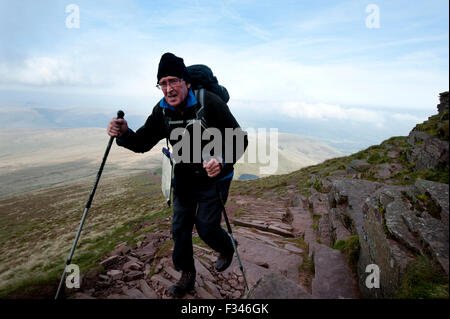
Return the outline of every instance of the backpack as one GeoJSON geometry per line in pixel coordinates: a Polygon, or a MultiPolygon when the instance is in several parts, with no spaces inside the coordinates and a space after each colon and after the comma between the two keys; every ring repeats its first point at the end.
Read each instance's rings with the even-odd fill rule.
{"type": "MultiPolygon", "coordinates": [[[[195,94],[195,98],[199,101],[199,106],[196,110],[196,119],[188,122],[187,125],[192,124],[193,121],[200,121],[202,127],[206,129],[209,128],[204,116],[205,101],[204,103],[205,90],[209,91],[217,95],[226,103],[229,101],[229,95],[227,89],[223,86],[219,84],[217,79],[214,75],[212,71],[208,66],[202,64],[190,65],[192,66],[187,67],[187,71],[191,80],[191,88],[195,94]]],[[[166,127],[169,128],[171,124],[178,124],[178,121],[174,121],[166,114],[163,108],[164,119],[165,117],[166,127]]],[[[167,143],[168,146],[168,140],[167,143]]]]}
{"type": "Polygon", "coordinates": [[[208,66],[200,64],[190,65],[192,66],[187,67],[187,71],[191,79],[191,83],[193,91],[203,88],[217,95],[226,103],[229,101],[229,95],[227,89],[223,86],[219,84],[217,78],[213,74],[212,70],[208,66]]]}

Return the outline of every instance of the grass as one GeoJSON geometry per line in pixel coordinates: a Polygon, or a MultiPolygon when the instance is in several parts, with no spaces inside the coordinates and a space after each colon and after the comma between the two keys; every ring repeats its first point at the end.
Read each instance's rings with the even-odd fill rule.
{"type": "Polygon", "coordinates": [[[299,192],[306,196],[311,196],[311,187],[315,187],[318,191],[322,189],[320,178],[328,175],[350,161],[350,157],[341,157],[327,160],[319,164],[306,167],[288,174],[265,177],[254,180],[244,181],[233,181],[230,188],[230,195],[248,195],[255,194],[260,195],[268,191],[276,191],[277,194],[282,195],[286,194],[286,187],[290,185],[296,185],[299,192]]]}
{"type": "Polygon", "coordinates": [[[246,212],[246,211],[241,208],[239,208],[235,213],[235,217],[238,218],[242,217],[246,212]]]}
{"type": "Polygon", "coordinates": [[[173,246],[173,240],[167,240],[160,248],[157,253],[156,256],[157,257],[165,257],[170,256],[171,252],[170,254],[171,249],[173,246]]]}
{"type": "Polygon", "coordinates": [[[283,222],[289,224],[291,224],[294,218],[290,210],[288,209],[286,209],[286,212],[282,219],[283,222]]]}
{"type": "Polygon", "coordinates": [[[317,178],[313,186],[318,192],[322,192],[322,188],[323,186],[321,180],[318,178],[317,178]]]}
{"type": "Polygon", "coordinates": [[[173,240],[170,239],[163,243],[163,245],[159,248],[153,261],[148,275],[148,278],[150,278],[155,274],[156,268],[159,262],[160,258],[169,256],[171,253],[170,254],[171,249],[173,246],[173,240]]]}
{"type": "Polygon", "coordinates": [[[196,236],[195,235],[192,239],[192,243],[195,245],[202,247],[209,248],[203,241],[200,237],[196,236]]]}
{"type": "MultiPolygon", "coordinates": [[[[298,270],[301,272],[307,273],[312,275],[313,277],[315,273],[314,255],[311,258],[310,260],[306,255],[303,255],[303,261],[301,265],[299,266],[298,270]]],[[[310,286],[309,284],[308,286],[310,286]]]]}
{"type": "Polygon", "coordinates": [[[304,252],[302,255],[303,260],[302,264],[298,267],[299,281],[303,287],[307,289],[312,294],[312,281],[315,275],[314,253],[311,257],[311,259],[308,258],[308,252],[309,248],[307,243],[305,243],[303,239],[290,239],[292,241],[299,244],[304,252]]]}
{"type": "Polygon", "coordinates": [[[311,194],[312,194],[310,189],[302,189],[300,192],[301,194],[307,197],[311,196],[311,194]]]}
{"type": "Polygon", "coordinates": [[[352,271],[356,276],[357,272],[357,265],[359,257],[359,253],[360,249],[359,239],[358,235],[355,235],[345,240],[341,240],[335,243],[332,248],[335,249],[340,250],[346,257],[352,271]]]}
{"type": "Polygon", "coordinates": [[[440,206],[436,205],[436,203],[432,199],[428,193],[423,193],[425,194],[420,194],[416,196],[422,203],[426,208],[427,212],[433,217],[437,219],[441,219],[441,210],[440,206]]]}
{"type": "Polygon", "coordinates": [[[346,229],[350,231],[354,228],[354,223],[352,218],[346,214],[345,214],[340,215],[343,217],[343,224],[346,229]]]}
{"type": "Polygon", "coordinates": [[[415,171],[408,169],[402,171],[393,176],[396,181],[393,185],[400,185],[404,186],[408,185],[412,185],[418,178],[436,182],[447,184],[449,184],[449,170],[443,165],[439,165],[435,170],[426,169],[415,171]]]}
{"type": "Polygon", "coordinates": [[[321,215],[313,214],[312,213],[313,223],[312,227],[314,230],[318,230],[319,226],[319,222],[322,217],[321,215]]]}
{"type": "Polygon", "coordinates": [[[380,152],[375,152],[371,154],[370,154],[367,160],[368,163],[374,165],[393,162],[392,161],[392,159],[391,159],[385,155],[381,155],[380,152]]]}
{"type": "MultiPolygon", "coordinates": [[[[9,225],[0,229],[0,253],[2,260],[0,271],[0,298],[25,295],[46,285],[57,285],[73,242],[81,217],[82,209],[87,198],[91,182],[84,185],[72,185],[48,189],[33,193],[0,201],[1,212],[0,221],[2,225],[9,225]]],[[[159,177],[146,173],[130,177],[110,180],[105,179],[100,182],[91,208],[85,222],[72,262],[78,264],[82,273],[92,267],[96,267],[103,256],[121,242],[135,244],[137,236],[150,229],[168,229],[170,222],[164,220],[171,214],[164,204],[159,188],[159,177]]]]}
{"type": "Polygon", "coordinates": [[[308,251],[308,245],[304,240],[304,238],[285,238],[285,240],[294,244],[298,246],[304,251],[308,251]]]}
{"type": "Polygon", "coordinates": [[[403,299],[449,299],[449,285],[448,278],[439,267],[439,266],[427,257],[420,254],[408,267],[406,273],[403,279],[402,284],[396,295],[396,298],[403,299]]]}
{"type": "MultiPolygon", "coordinates": [[[[440,138],[445,140],[445,136],[442,136],[442,134],[439,130],[441,121],[441,117],[445,118],[445,114],[437,114],[430,117],[429,118],[429,119],[424,122],[420,124],[417,124],[415,128],[416,130],[428,133],[429,135],[436,136],[440,138]]],[[[447,113],[447,118],[448,116],[448,110],[447,113]]]]}
{"type": "Polygon", "coordinates": [[[385,216],[386,210],[384,206],[383,205],[379,199],[378,202],[378,210],[380,214],[382,217],[383,230],[385,234],[387,237],[388,238],[392,239],[392,236],[387,227],[386,222],[385,216]]]}
{"type": "Polygon", "coordinates": [[[395,136],[386,140],[381,143],[382,146],[386,147],[389,145],[406,148],[409,146],[407,140],[408,139],[404,136],[395,136]]]}

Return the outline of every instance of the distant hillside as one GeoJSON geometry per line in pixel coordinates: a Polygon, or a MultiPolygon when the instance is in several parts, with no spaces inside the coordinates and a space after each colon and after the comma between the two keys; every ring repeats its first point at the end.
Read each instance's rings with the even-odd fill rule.
{"type": "MultiPolygon", "coordinates": [[[[406,110],[400,109],[387,112],[382,111],[381,115],[385,122],[377,117],[361,122],[351,119],[316,119],[308,117],[303,118],[287,116],[282,113],[256,113],[250,109],[234,107],[236,102],[230,102],[230,108],[243,128],[253,128],[274,127],[279,128],[280,132],[312,137],[329,145],[347,155],[356,152],[391,136],[407,134],[412,126],[428,115],[428,111],[413,109],[406,110]]],[[[105,107],[60,107],[30,106],[14,107],[6,105],[0,105],[0,116],[3,120],[2,129],[72,128],[89,127],[105,128],[108,122],[116,113],[118,109],[123,107],[119,101],[117,106],[105,107]]],[[[127,107],[128,103],[124,103],[123,109],[130,127],[136,129],[144,123],[153,105],[149,105],[147,109],[136,111],[127,107]]]]}
{"type": "MultiPolygon", "coordinates": [[[[0,115],[4,122],[1,129],[37,129],[60,128],[100,127],[105,127],[109,121],[116,114],[117,109],[108,110],[104,109],[76,108],[57,108],[35,107],[0,107],[0,115]]],[[[130,127],[137,127],[145,122],[146,116],[125,114],[130,127]]]]}
{"type": "MultiPolygon", "coordinates": [[[[57,128],[53,129],[28,129],[0,130],[0,177],[2,181],[0,185],[0,197],[24,192],[50,186],[65,185],[81,180],[89,180],[93,181],[98,170],[109,139],[106,133],[106,129],[96,128],[76,128],[70,129],[57,128]]],[[[124,175],[141,171],[149,171],[160,167],[161,155],[161,147],[156,147],[151,151],[145,154],[134,154],[128,150],[118,147],[114,142],[107,160],[104,171],[104,176],[111,176],[124,175]]]]}
{"type": "MultiPolygon", "coordinates": [[[[0,186],[0,197],[45,187],[66,184],[83,179],[93,179],[97,172],[109,139],[104,128],[56,128],[54,129],[26,129],[0,130],[0,176],[3,181],[0,186]]],[[[325,159],[337,156],[339,152],[319,141],[291,134],[279,134],[279,168],[276,173],[287,173],[305,166],[317,163],[325,159]]],[[[161,148],[165,145],[163,141],[149,152],[144,154],[137,154],[118,146],[114,143],[105,167],[104,174],[109,176],[122,175],[140,171],[151,171],[161,167],[161,148]]],[[[241,174],[251,174],[259,171],[260,164],[237,164],[235,178],[238,179],[241,174]]]]}
{"type": "MultiPolygon", "coordinates": [[[[274,145],[270,145],[269,137],[267,137],[267,146],[266,155],[277,154],[278,165],[276,171],[272,174],[286,174],[304,167],[319,163],[327,159],[342,156],[342,153],[334,148],[318,140],[294,134],[278,133],[278,147],[275,151],[274,145]]],[[[260,167],[266,167],[270,164],[260,162],[259,160],[255,163],[249,163],[248,156],[249,147],[244,155],[242,159],[243,163],[238,162],[235,166],[235,178],[239,179],[242,174],[248,174],[260,177],[268,175],[266,174],[260,174],[260,167]]],[[[256,134],[249,134],[249,143],[256,143],[256,134]]]]}

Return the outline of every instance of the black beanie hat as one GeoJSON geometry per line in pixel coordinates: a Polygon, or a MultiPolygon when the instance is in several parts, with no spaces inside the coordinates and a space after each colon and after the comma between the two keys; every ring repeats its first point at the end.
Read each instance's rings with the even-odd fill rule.
{"type": "Polygon", "coordinates": [[[159,65],[157,76],[158,83],[160,79],[167,76],[175,76],[183,79],[187,82],[191,82],[185,65],[183,59],[178,57],[171,53],[166,53],[162,55],[159,65]]]}

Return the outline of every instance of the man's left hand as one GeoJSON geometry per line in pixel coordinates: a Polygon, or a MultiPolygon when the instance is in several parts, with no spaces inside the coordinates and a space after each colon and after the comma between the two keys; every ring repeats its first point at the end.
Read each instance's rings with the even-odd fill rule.
{"type": "Polygon", "coordinates": [[[219,163],[217,159],[216,158],[212,158],[207,162],[205,159],[203,162],[203,166],[206,170],[207,173],[210,178],[212,178],[216,176],[221,172],[222,166],[224,164],[219,163]]]}

